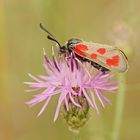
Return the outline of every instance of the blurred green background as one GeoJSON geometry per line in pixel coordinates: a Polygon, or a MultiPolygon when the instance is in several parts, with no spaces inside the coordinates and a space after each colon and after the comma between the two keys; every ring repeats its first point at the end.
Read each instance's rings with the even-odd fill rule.
{"type": "MultiPolygon", "coordinates": [[[[122,115],[119,140],[140,140],[140,81],[140,46],[139,48],[140,40],[140,7],[139,9],[140,1],[138,0],[82,0],[59,0],[0,0],[0,140],[59,140],[57,139],[66,140],[72,140],[72,135],[68,130],[66,125],[61,115],[56,123],[53,122],[53,117],[56,105],[57,98],[54,98],[50,103],[41,117],[37,118],[36,115],[41,107],[41,104],[31,109],[27,107],[24,103],[31,98],[32,93],[25,93],[24,90],[28,88],[23,83],[24,81],[28,81],[32,80],[27,75],[28,71],[34,75],[44,73],[42,66],[42,48],[45,48],[46,52],[51,56],[51,46],[55,44],[46,39],[46,34],[40,30],[39,25],[40,22],[44,23],[47,27],[57,38],[62,44],[72,37],[77,37],[89,41],[110,44],[112,45],[117,44],[128,54],[130,68],[126,75],[126,89],[123,112],[122,115]]],[[[93,110],[91,113],[91,117],[88,123],[81,131],[81,140],[111,140],[115,115],[115,111],[116,95],[112,95],[109,97],[112,101],[112,106],[107,105],[106,109],[104,111],[100,106],[100,115],[97,115],[93,110]]]]}

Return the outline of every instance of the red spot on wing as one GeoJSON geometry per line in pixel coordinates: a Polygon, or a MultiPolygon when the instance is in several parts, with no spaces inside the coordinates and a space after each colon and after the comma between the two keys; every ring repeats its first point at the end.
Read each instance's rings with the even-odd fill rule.
{"type": "Polygon", "coordinates": [[[88,50],[88,46],[87,46],[83,44],[79,44],[75,46],[75,49],[82,50],[80,51],[84,51],[88,50]]]}
{"type": "Polygon", "coordinates": [[[83,52],[77,49],[74,49],[74,52],[79,55],[83,57],[86,57],[86,54],[83,52]]]}
{"type": "Polygon", "coordinates": [[[115,61],[119,61],[119,56],[117,55],[112,57],[115,61]]]}
{"type": "Polygon", "coordinates": [[[106,49],[104,48],[100,48],[96,51],[102,55],[106,53],[106,49]]]}
{"type": "Polygon", "coordinates": [[[107,64],[111,66],[118,66],[119,62],[119,56],[117,54],[115,57],[114,55],[111,59],[107,59],[106,61],[106,65],[107,64]]]}
{"type": "Polygon", "coordinates": [[[92,59],[96,59],[97,58],[97,54],[93,53],[90,55],[92,59]]]}
{"type": "Polygon", "coordinates": [[[79,44],[75,46],[74,51],[75,53],[83,57],[86,57],[86,54],[82,51],[87,51],[88,50],[88,46],[87,46],[83,44],[79,44]]]}

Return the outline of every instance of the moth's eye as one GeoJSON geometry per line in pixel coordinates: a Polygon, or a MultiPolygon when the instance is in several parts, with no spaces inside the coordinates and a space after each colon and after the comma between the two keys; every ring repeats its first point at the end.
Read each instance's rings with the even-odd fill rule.
{"type": "Polygon", "coordinates": [[[68,46],[71,45],[72,45],[82,42],[80,39],[72,39],[68,40],[68,44],[67,42],[68,46]]]}

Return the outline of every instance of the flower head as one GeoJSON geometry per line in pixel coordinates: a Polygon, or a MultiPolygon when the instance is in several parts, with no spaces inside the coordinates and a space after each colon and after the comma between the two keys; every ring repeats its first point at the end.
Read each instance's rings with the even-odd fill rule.
{"type": "Polygon", "coordinates": [[[52,62],[46,55],[44,55],[45,61],[42,67],[44,67],[47,74],[45,75],[34,76],[30,74],[28,75],[36,82],[26,82],[24,83],[28,85],[33,89],[25,91],[30,92],[36,90],[43,89],[45,90],[41,93],[34,95],[34,98],[27,102],[28,105],[33,106],[39,103],[44,101],[45,102],[43,106],[38,115],[38,116],[41,115],[44,110],[47,106],[52,97],[53,96],[58,94],[60,96],[59,97],[54,117],[54,121],[56,121],[58,117],[61,106],[64,106],[66,112],[70,112],[74,108],[77,113],[83,113],[83,112],[80,111],[84,111],[84,114],[82,115],[87,115],[88,110],[89,106],[90,106],[98,112],[99,112],[96,102],[99,101],[103,108],[105,107],[104,100],[108,103],[112,103],[110,101],[103,92],[104,91],[112,92],[113,93],[117,88],[116,82],[114,81],[110,81],[112,75],[108,73],[109,74],[105,74],[98,70],[97,71],[88,63],[82,64],[76,60],[74,55],[72,54],[71,53],[70,58],[62,57],[59,58],[58,62],[53,54],[52,58],[52,62]],[[78,108],[78,112],[76,110],[78,108]],[[85,110],[84,109],[85,106],[85,110]]]}

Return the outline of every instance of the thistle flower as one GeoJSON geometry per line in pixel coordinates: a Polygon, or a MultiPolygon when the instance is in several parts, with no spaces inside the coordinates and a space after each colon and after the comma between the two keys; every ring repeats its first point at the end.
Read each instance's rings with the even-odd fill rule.
{"type": "Polygon", "coordinates": [[[39,103],[45,101],[44,105],[38,114],[39,117],[43,112],[47,106],[49,102],[53,96],[58,94],[60,96],[59,97],[54,117],[54,121],[56,121],[58,117],[60,110],[61,106],[64,106],[61,108],[63,108],[62,112],[65,119],[70,126],[71,124],[71,128],[78,128],[82,126],[86,121],[88,117],[88,115],[89,107],[93,108],[98,114],[99,112],[96,102],[99,101],[101,105],[104,109],[105,105],[103,100],[104,100],[108,103],[111,104],[110,100],[107,97],[103,92],[103,91],[107,91],[113,93],[117,88],[116,82],[114,81],[110,81],[113,75],[109,74],[104,74],[99,70],[97,70],[88,63],[83,64],[83,65],[76,60],[74,55],[72,54],[71,54],[69,59],[65,57],[60,57],[58,62],[53,54],[52,58],[52,62],[45,54],[44,57],[45,63],[44,61],[43,67],[44,67],[47,74],[45,75],[34,76],[30,74],[27,74],[36,82],[24,82],[31,88],[33,89],[25,91],[30,92],[36,90],[44,89],[45,90],[41,93],[34,95],[34,98],[27,102],[28,106],[33,106],[39,103]]]}

